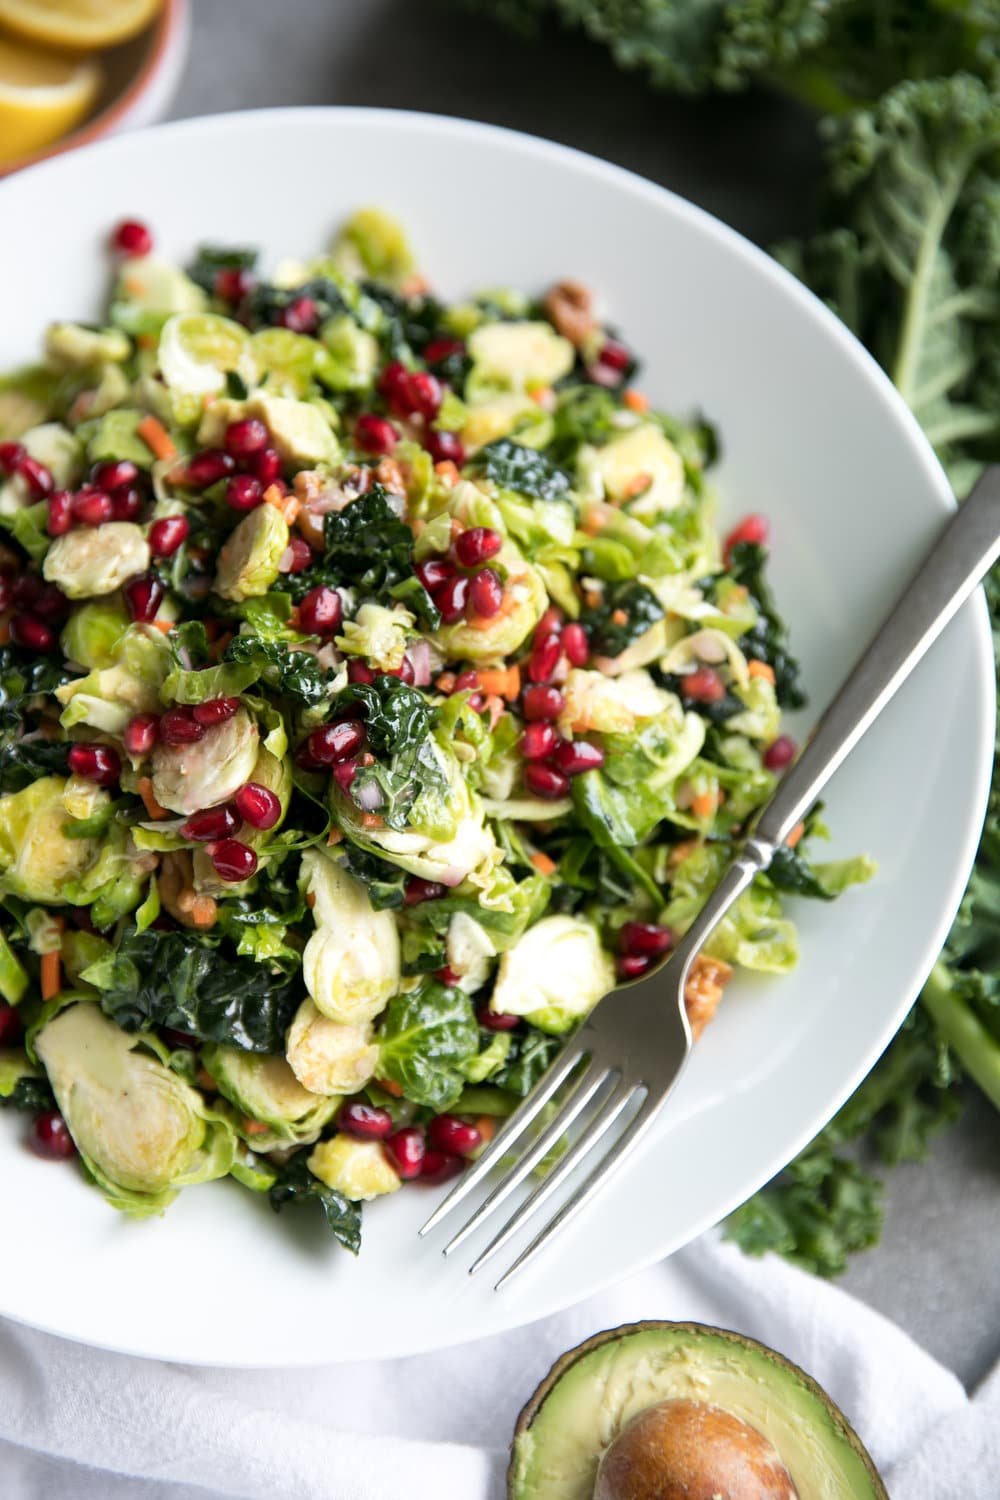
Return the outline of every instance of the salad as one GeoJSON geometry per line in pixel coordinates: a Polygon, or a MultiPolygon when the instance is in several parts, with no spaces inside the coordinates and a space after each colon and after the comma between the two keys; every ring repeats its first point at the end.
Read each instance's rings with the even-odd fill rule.
{"type": "MultiPolygon", "coordinates": [[[[351,217],[328,254],[260,275],[253,251],[203,246],[186,272],[157,256],[145,225],[125,222],[112,236],[119,266],[104,323],[53,323],[40,362],[0,380],[0,1100],[29,1112],[28,1142],[41,1157],[75,1158],[112,1205],[136,1217],[162,1212],[182,1187],[228,1176],[278,1207],[315,1202],[342,1244],[358,1249],[361,1204],[413,1180],[441,1182],[479,1150],[603,994],[644,972],[687,928],[795,751],[780,716],[805,698],[764,574],[766,522],[752,515],[720,542],[707,475],[717,449],[711,426],[654,411],[636,381],[637,360],[574,281],[553,286],[539,301],[503,288],[447,305],[430,291],[396,222],[369,208],[351,217]]],[[[866,858],[817,864],[807,852],[824,832],[817,809],[725,919],[696,963],[685,998],[696,1035],[712,1017],[734,967],[781,974],[797,961],[786,894],[828,899],[872,873],[866,858]]]]}

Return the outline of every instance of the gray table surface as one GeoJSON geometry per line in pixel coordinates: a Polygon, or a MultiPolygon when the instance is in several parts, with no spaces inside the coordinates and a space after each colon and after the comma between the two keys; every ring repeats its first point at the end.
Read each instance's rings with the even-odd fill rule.
{"type": "MultiPolygon", "coordinates": [[[[655,95],[637,79],[617,73],[600,51],[579,40],[549,37],[545,46],[529,47],[444,0],[211,0],[193,0],[193,51],[170,117],[297,104],[358,104],[424,110],[490,121],[558,140],[629,167],[684,194],[764,245],[807,226],[817,179],[817,149],[812,119],[787,103],[759,95],[686,103],[655,95]]],[[[898,1168],[889,1179],[886,1232],[880,1247],[855,1259],[842,1284],[897,1322],[972,1386],[1000,1355],[1000,1277],[995,1272],[1000,1221],[1000,1118],[978,1097],[971,1098],[962,1123],[938,1140],[928,1164],[898,1168]]]]}

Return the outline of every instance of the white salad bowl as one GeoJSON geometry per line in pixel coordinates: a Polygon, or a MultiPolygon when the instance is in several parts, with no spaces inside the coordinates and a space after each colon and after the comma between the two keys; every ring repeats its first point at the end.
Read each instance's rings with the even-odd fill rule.
{"type": "MultiPolygon", "coordinates": [[[[707,413],[719,426],[725,457],[717,472],[723,523],[756,509],[772,518],[774,587],[802,661],[814,711],[822,707],[953,504],[946,480],[916,423],[884,375],[834,316],[762,252],[690,204],[624,171],[554,144],[462,121],[378,110],[319,109],[231,115],[170,125],[59,157],[0,184],[0,224],[31,228],[5,235],[0,314],[0,367],[32,358],[48,319],[97,315],[108,283],[106,229],[124,215],[149,221],[163,252],[184,261],[199,241],[259,244],[267,261],[317,252],[349,210],[374,201],[404,220],[431,283],[450,295],[498,284],[538,291],[558,277],[582,279],[645,360],[640,384],[658,406],[707,413]]],[[[834,781],[827,803],[835,856],[866,849],[879,861],[879,877],[830,905],[796,902],[802,961],[791,978],[734,981],[649,1143],[568,1237],[503,1294],[415,1235],[437,1193],[413,1187],[368,1207],[359,1259],[229,1183],[187,1190],[163,1219],[134,1223],[117,1214],[71,1169],[40,1162],[23,1147],[23,1119],[0,1119],[4,1209],[0,1251],[0,1313],[74,1339],[169,1360],[237,1365],[272,1365],[403,1355],[489,1334],[545,1315],[676,1249],[743,1201],[813,1136],[871,1067],[915,998],[955,915],[976,847],[989,784],[994,724],[993,668],[986,610],[978,597],[962,613],[834,781]]]]}

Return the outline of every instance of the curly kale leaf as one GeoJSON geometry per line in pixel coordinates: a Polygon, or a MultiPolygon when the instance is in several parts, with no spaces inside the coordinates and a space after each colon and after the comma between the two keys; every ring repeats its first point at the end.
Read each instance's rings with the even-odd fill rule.
{"type": "Polygon", "coordinates": [[[475,464],[483,469],[485,476],[501,487],[544,500],[558,499],[566,495],[570,487],[569,477],[541,453],[507,438],[502,438],[483,448],[476,457],[475,464]]]}
{"type": "Polygon", "coordinates": [[[310,652],[290,650],[287,644],[252,635],[238,635],[230,641],[222,657],[223,664],[247,665],[257,668],[259,677],[272,690],[307,707],[315,706],[328,695],[330,684],[336,674],[323,668],[310,652]]]}
{"type": "Polygon", "coordinates": [[[307,1165],[306,1153],[299,1152],[288,1161],[267,1194],[273,1210],[280,1213],[288,1205],[318,1204],[328,1228],[342,1245],[354,1254],[358,1253],[361,1243],[361,1205],[352,1202],[338,1191],[329,1187],[311,1173],[307,1165]]]}
{"type": "Polygon", "coordinates": [[[593,654],[605,657],[617,657],[664,616],[664,608],[653,592],[645,584],[629,581],[605,588],[600,604],[585,609],[581,615],[581,621],[586,627],[593,654]]]}
{"type": "Polygon", "coordinates": [[[730,559],[730,577],[746,588],[759,617],[754,629],[741,638],[740,644],[746,655],[767,662],[775,672],[775,690],[779,705],[788,708],[800,708],[807,702],[801,683],[799,663],[789,652],[787,629],[777,612],[771,591],[764,574],[767,558],[767,549],[756,543],[740,542],[732,548],[730,559]]]}
{"type": "Polygon", "coordinates": [[[294,577],[294,592],[297,596],[322,583],[330,586],[351,585],[371,593],[387,590],[411,576],[412,533],[399,516],[384,488],[376,484],[365,494],[353,501],[340,512],[327,515],[325,522],[325,548],[323,558],[313,567],[294,577]]]}

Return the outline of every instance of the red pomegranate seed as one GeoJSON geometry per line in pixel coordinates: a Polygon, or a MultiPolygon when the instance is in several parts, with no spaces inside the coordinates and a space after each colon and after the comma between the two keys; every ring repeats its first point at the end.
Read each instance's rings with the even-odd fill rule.
{"type": "Polygon", "coordinates": [[[97,489],[111,492],[134,485],[139,477],[139,470],[136,464],[128,460],[102,462],[96,464],[91,471],[90,479],[97,489]]]}
{"type": "Polygon", "coordinates": [[[163,744],[174,745],[194,743],[200,741],[206,733],[205,727],[194,718],[191,708],[186,706],[177,706],[164,713],[159,720],[159,734],[163,744]]]}
{"type": "Polygon", "coordinates": [[[628,348],[619,341],[608,338],[601,347],[597,357],[599,363],[619,372],[625,372],[632,362],[632,356],[628,348]]]}
{"type": "Polygon", "coordinates": [[[497,555],[502,548],[503,538],[494,528],[478,526],[466,529],[457,536],[453,545],[456,558],[463,567],[475,567],[497,555]]]}
{"type": "Polygon", "coordinates": [[[455,692],[469,690],[474,691],[478,689],[480,685],[479,673],[475,670],[467,669],[457,675],[453,690],[455,692]]]}
{"type": "Polygon", "coordinates": [[[114,507],[111,496],[101,491],[78,491],[71,499],[70,508],[73,519],[85,525],[96,527],[113,519],[114,507]]]}
{"type": "Polygon", "coordinates": [[[526,721],[555,721],[565,708],[565,697],[555,686],[535,685],[524,690],[522,701],[522,710],[526,721]]]}
{"type": "Polygon", "coordinates": [[[238,474],[229,479],[225,494],[226,502],[234,511],[245,512],[256,508],[263,502],[264,486],[259,479],[249,474],[238,474]]]}
{"type": "Polygon", "coordinates": [[[140,221],[126,220],[119,223],[112,234],[111,243],[113,250],[120,255],[128,257],[136,257],[148,255],[153,249],[153,237],[147,226],[140,221]]]}
{"type": "Polygon", "coordinates": [[[332,636],[340,630],[343,614],[342,600],[337,590],[326,586],[320,586],[309,591],[299,603],[299,619],[300,627],[305,633],[323,636],[332,636]]]}
{"type": "Polygon", "coordinates": [[[520,753],[525,760],[533,761],[546,759],[555,750],[559,741],[555,728],[550,722],[540,721],[527,724],[520,741],[520,753]]]}
{"type": "Polygon", "coordinates": [[[312,550],[304,538],[300,536],[293,536],[279,562],[279,572],[286,574],[296,574],[302,572],[312,564],[313,558],[312,550]]]}
{"type": "Polygon", "coordinates": [[[111,497],[112,505],[112,519],[116,521],[129,521],[133,522],[139,519],[143,505],[143,495],[137,487],[131,486],[117,490],[111,497]]]}
{"type": "MultiPolygon", "coordinates": [[[[378,391],[394,409],[401,399],[409,377],[409,371],[401,361],[394,360],[385,365],[379,375],[375,386],[378,391]]],[[[399,415],[407,415],[406,410],[400,405],[399,415]]]]}
{"type": "Polygon", "coordinates": [[[108,787],[117,783],[121,772],[121,762],[117,751],[112,747],[100,744],[73,743],[69,748],[67,755],[67,761],[70,771],[75,775],[103,787],[108,787]]]}
{"type": "Polygon", "coordinates": [[[391,1162],[400,1177],[405,1180],[419,1177],[426,1152],[426,1145],[423,1132],[416,1127],[411,1126],[402,1128],[384,1140],[384,1148],[387,1152],[391,1162]]]}
{"type": "Polygon", "coordinates": [[[14,1045],[20,1038],[23,1028],[23,1024],[17,1010],[5,1001],[0,1001],[0,1047],[9,1047],[14,1045]]]}
{"type": "Polygon", "coordinates": [[[212,698],[193,706],[191,711],[195,721],[206,728],[215,726],[227,721],[235,716],[240,706],[240,700],[238,696],[212,698]]]}
{"type": "Polygon", "coordinates": [[[22,609],[31,609],[41,594],[43,587],[43,580],[35,573],[23,573],[15,578],[11,586],[11,598],[15,606],[22,609]]]}
{"type": "Polygon", "coordinates": [[[234,838],[224,838],[214,846],[210,853],[211,860],[219,878],[228,883],[239,883],[253,877],[258,866],[258,858],[254,850],[244,843],[234,838]]]}
{"type": "Polygon", "coordinates": [[[766,768],[772,771],[782,771],[794,760],[797,753],[797,746],[795,741],[787,735],[780,735],[766,749],[763,756],[763,763],[766,768]]]}
{"type": "Polygon", "coordinates": [[[453,988],[458,986],[462,977],[458,974],[447,965],[434,972],[434,977],[444,986],[453,988]]]}
{"type": "Polygon", "coordinates": [[[264,422],[256,418],[246,418],[229,424],[226,429],[224,437],[224,450],[235,460],[239,462],[267,448],[270,438],[268,429],[264,422]]]}
{"type": "Polygon", "coordinates": [[[430,421],[436,417],[440,409],[443,397],[443,388],[437,377],[427,371],[417,371],[410,375],[405,386],[405,397],[408,408],[407,415],[417,414],[430,421]]]}
{"type": "Polygon", "coordinates": [[[404,893],[404,906],[412,906],[430,900],[438,899],[446,894],[447,887],[441,883],[424,879],[416,876],[410,876],[407,881],[404,893]]]}
{"type": "Polygon", "coordinates": [[[191,488],[202,491],[233,473],[235,466],[233,458],[221,449],[205,449],[194,454],[187,461],[184,472],[184,481],[191,488]]]}
{"type": "Polygon", "coordinates": [[[424,1154],[420,1174],[421,1181],[434,1185],[444,1182],[459,1173],[465,1165],[461,1156],[429,1148],[424,1154]]]}
{"type": "Polygon", "coordinates": [[[763,514],[755,513],[744,517],[730,532],[725,539],[723,551],[724,561],[728,567],[733,548],[741,543],[764,545],[768,542],[770,528],[768,520],[763,514]]]}
{"type": "Polygon", "coordinates": [[[69,610],[69,601],[58,586],[51,584],[46,584],[40,591],[33,605],[34,612],[44,620],[50,624],[62,622],[69,610]]]}
{"type": "Polygon", "coordinates": [[[532,794],[543,799],[552,800],[564,797],[570,792],[570,782],[568,778],[552,767],[531,761],[525,766],[523,774],[526,786],[532,794]]]}
{"type": "Polygon", "coordinates": [[[499,612],[503,603],[503,587],[499,575],[491,568],[485,568],[471,578],[469,592],[469,607],[472,614],[481,618],[491,618],[499,612]]]}
{"type": "Polygon", "coordinates": [[[354,441],[357,447],[366,452],[385,454],[391,453],[396,446],[397,434],[392,424],[385,418],[372,413],[361,413],[354,424],[354,441]]]}
{"type": "Polygon", "coordinates": [[[671,931],[662,925],[635,921],[623,923],[618,936],[619,947],[622,954],[631,956],[658,957],[669,949],[673,940],[671,931]]]}
{"type": "Polygon", "coordinates": [[[122,589],[132,620],[146,622],[154,619],[164,596],[164,586],[154,575],[143,575],[129,581],[122,589]]]}
{"type": "Polygon", "coordinates": [[[434,463],[452,462],[460,469],[465,462],[466,456],[465,447],[456,433],[445,430],[432,430],[426,435],[425,446],[434,463]]]}
{"type": "Polygon", "coordinates": [[[330,765],[352,758],[363,748],[366,736],[364,725],[359,720],[347,720],[337,723],[324,725],[312,731],[307,740],[309,753],[320,765],[330,765]]]}
{"type": "Polygon", "coordinates": [[[637,978],[648,970],[651,964],[651,959],[645,956],[637,955],[622,955],[616,959],[616,970],[619,978],[626,980],[637,978]]]}
{"type": "Polygon", "coordinates": [[[36,500],[44,499],[55,487],[51,471],[43,464],[26,453],[18,462],[16,472],[25,483],[32,498],[36,500]]]}
{"type": "Polygon", "coordinates": [[[425,347],[423,351],[423,358],[427,364],[436,364],[454,356],[462,356],[465,352],[465,345],[460,339],[445,336],[432,339],[425,347]]]}
{"type": "Polygon", "coordinates": [[[281,478],[283,466],[281,456],[275,448],[266,448],[253,454],[247,461],[245,466],[248,472],[261,482],[262,487],[266,488],[281,478]]]}
{"type": "Polygon", "coordinates": [[[278,315],[278,324],[296,333],[311,335],[315,333],[319,325],[319,313],[315,300],[306,296],[299,296],[292,301],[278,315]]]}
{"type": "Polygon", "coordinates": [[[681,678],[681,691],[684,698],[694,702],[717,702],[726,696],[726,688],[719,674],[711,667],[701,667],[681,678]]]}
{"type": "Polygon", "coordinates": [[[358,1100],[343,1104],[337,1115],[336,1123],[339,1130],[356,1138],[384,1140],[393,1133],[393,1119],[388,1110],[358,1100]]]}
{"type": "Polygon", "coordinates": [[[342,791],[349,792],[359,770],[359,765],[357,760],[338,762],[331,768],[333,777],[342,791]]]}
{"type": "Polygon", "coordinates": [[[0,443],[0,472],[8,476],[14,473],[21,462],[28,456],[27,451],[22,444],[10,441],[0,443]]]}
{"type": "Polygon", "coordinates": [[[123,740],[126,751],[132,756],[139,757],[149,753],[159,738],[159,722],[155,715],[141,714],[133,717],[124,730],[123,740]]]}
{"type": "Polygon", "coordinates": [[[26,613],[12,617],[9,625],[11,641],[16,645],[35,652],[49,652],[55,647],[57,638],[53,630],[34,614],[26,613]]]}
{"type": "Polygon", "coordinates": [[[551,636],[560,634],[562,627],[562,612],[555,606],[550,605],[544,612],[535,628],[533,635],[533,645],[540,645],[551,636]]]}
{"type": "Polygon", "coordinates": [[[551,635],[534,644],[528,663],[528,676],[532,683],[545,684],[551,678],[557,667],[561,656],[561,647],[560,638],[555,635],[551,635]]]}
{"type": "Polygon", "coordinates": [[[385,669],[385,675],[396,677],[408,685],[413,685],[415,680],[415,673],[413,665],[409,657],[405,654],[399,668],[391,669],[385,669]]]}
{"type": "Polygon", "coordinates": [[[521,1017],[513,1014],[492,1011],[487,1004],[477,1010],[477,1018],[479,1022],[485,1029],[493,1031],[506,1031],[513,1030],[521,1024],[521,1017]]]}
{"type": "Polygon", "coordinates": [[[436,558],[431,558],[414,565],[414,572],[426,590],[433,596],[448,582],[457,575],[454,565],[444,559],[436,558]]]}
{"type": "Polygon", "coordinates": [[[445,624],[455,623],[464,616],[468,600],[470,583],[467,576],[457,575],[446,582],[437,592],[433,598],[441,614],[442,620],[445,624]]]}
{"type": "Polygon", "coordinates": [[[427,1127],[427,1136],[431,1146],[440,1151],[460,1156],[468,1156],[479,1147],[482,1141],[481,1133],[474,1125],[467,1123],[452,1115],[445,1113],[432,1118],[427,1127]]]}
{"type": "Polygon", "coordinates": [[[33,1152],[40,1157],[51,1160],[69,1160],[75,1155],[76,1149],[71,1135],[64,1119],[57,1110],[50,1110],[36,1117],[29,1131],[28,1142],[33,1152]]]}
{"type": "Polygon", "coordinates": [[[566,776],[575,776],[591,770],[599,769],[603,766],[605,758],[604,753],[599,747],[585,740],[564,741],[557,745],[552,754],[552,764],[566,776]]]}
{"type": "Polygon", "coordinates": [[[361,660],[355,659],[348,662],[348,678],[351,683],[371,684],[375,679],[375,673],[361,660]]]}
{"type": "Polygon", "coordinates": [[[217,298],[234,305],[240,302],[247,295],[254,285],[254,278],[247,269],[234,267],[224,267],[217,272],[214,281],[214,291],[217,298]]]}
{"type": "Polygon", "coordinates": [[[165,557],[173,555],[187,538],[190,529],[188,519],[183,514],[163,518],[154,522],[150,529],[148,538],[152,553],[157,557],[165,557]]]}
{"type": "Polygon", "coordinates": [[[235,832],[239,824],[239,819],[234,811],[228,805],[209,809],[196,813],[183,824],[180,830],[182,837],[191,841],[207,843],[222,840],[228,840],[230,835],[235,832]]]}
{"type": "Polygon", "coordinates": [[[163,1038],[173,1050],[181,1049],[196,1050],[201,1046],[201,1040],[192,1034],[173,1028],[163,1027],[160,1032],[163,1038]]]}
{"type": "Polygon", "coordinates": [[[561,639],[562,650],[573,667],[582,667],[586,665],[590,654],[589,642],[585,628],[577,622],[571,622],[563,628],[561,639]]]}
{"type": "Polygon", "coordinates": [[[281,803],[277,795],[267,787],[255,782],[248,782],[236,792],[233,800],[236,809],[243,821],[255,829],[266,830],[275,826],[281,815],[281,803]]]}

